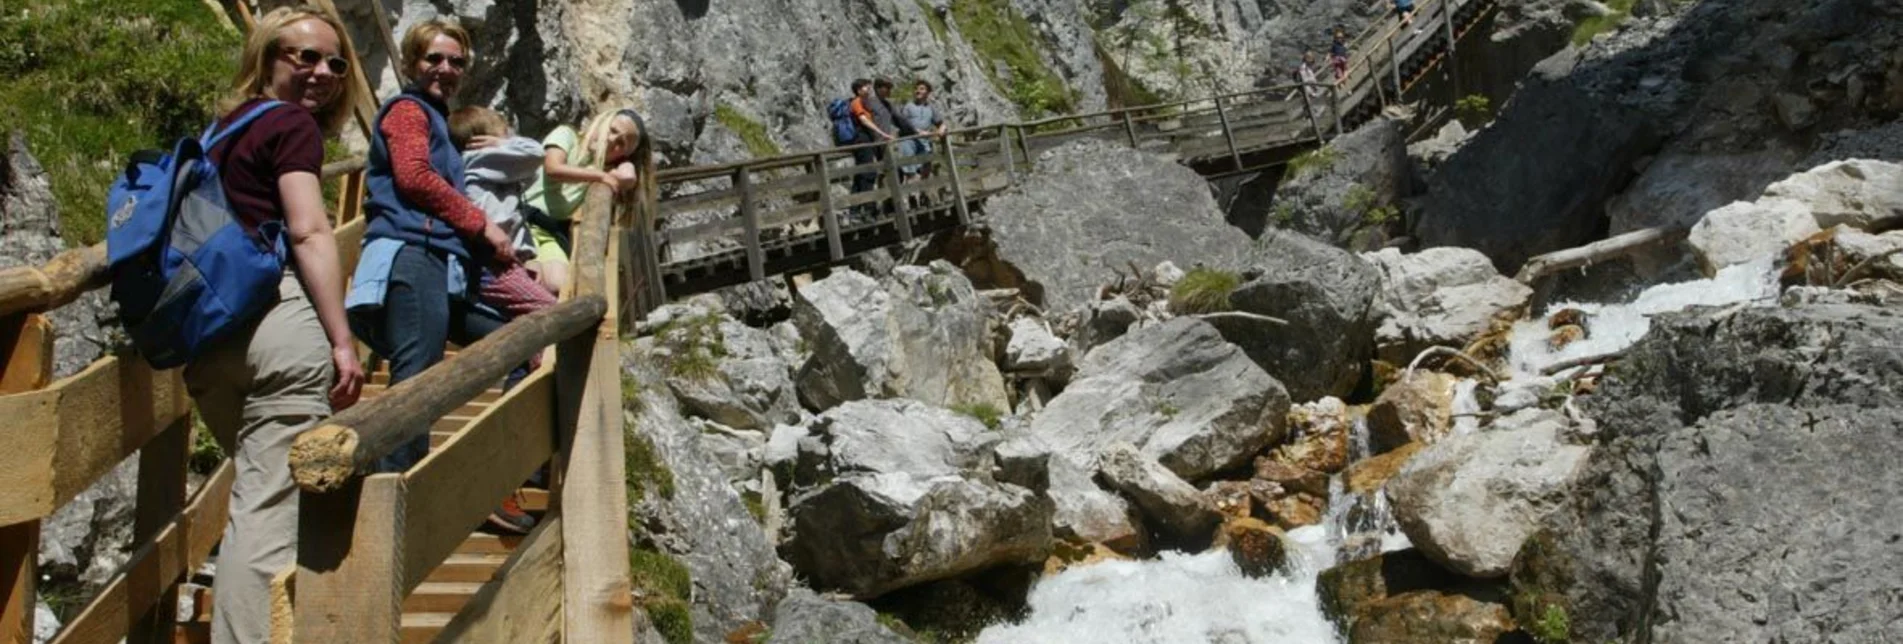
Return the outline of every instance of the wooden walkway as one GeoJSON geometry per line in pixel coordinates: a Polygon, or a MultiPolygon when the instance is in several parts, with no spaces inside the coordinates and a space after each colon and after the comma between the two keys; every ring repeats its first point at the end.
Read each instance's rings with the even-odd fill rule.
{"type": "MultiPolygon", "coordinates": [[[[1494,8],[1489,0],[1427,0],[1417,3],[1423,34],[1398,30],[1390,17],[1360,35],[1350,77],[1315,96],[1295,86],[954,132],[930,155],[853,167],[849,148],[663,173],[675,197],[621,213],[603,187],[594,187],[575,225],[574,284],[554,309],[519,319],[405,383],[367,388],[365,400],[299,437],[290,462],[300,490],[298,565],[278,577],[273,642],[629,642],[645,618],[625,567],[599,564],[627,559],[619,336],[642,312],[665,299],[841,262],[856,254],[974,222],[983,198],[1014,185],[1041,152],[1074,140],[1095,137],[1169,155],[1209,175],[1274,166],[1365,121],[1451,57],[1460,38],[1494,8]],[[554,488],[530,501],[548,514],[533,534],[515,539],[470,534],[496,502],[547,462],[554,488]],[[936,173],[930,180],[854,195],[837,186],[863,170],[889,175],[912,163],[931,163],[936,173]],[[406,473],[372,474],[369,465],[406,440],[428,434],[434,446],[428,457],[406,473]],[[509,369],[554,346],[553,359],[506,394],[494,387],[509,369]],[[709,223],[656,235],[650,224],[657,216],[717,212],[709,223]],[[729,249],[660,263],[662,242],[681,247],[696,241],[729,249]],[[844,214],[884,202],[897,212],[857,222],[844,214]]],[[[192,432],[191,407],[178,370],[152,371],[139,358],[103,357],[72,377],[51,378],[53,328],[45,314],[106,283],[104,246],[68,250],[44,265],[0,269],[0,416],[9,419],[9,448],[0,455],[0,635],[10,642],[32,637],[39,523],[135,453],[140,463],[133,552],[102,592],[63,626],[55,643],[198,641],[204,624],[175,624],[177,587],[210,556],[223,530],[235,467],[227,460],[188,497],[185,468],[192,432]]],[[[344,267],[354,266],[365,223],[360,215],[363,162],[359,159],[325,166],[324,177],[342,181],[336,233],[344,267]]],[[[354,109],[366,130],[376,108],[373,97],[354,109]]],[[[389,24],[377,24],[386,52],[396,50],[389,24]]]]}
{"type": "Polygon", "coordinates": [[[895,143],[858,145],[715,166],[684,168],[661,173],[663,217],[708,222],[632,238],[631,253],[657,280],[646,280],[634,307],[641,311],[668,300],[789,273],[799,273],[837,264],[855,255],[972,223],[980,202],[1026,177],[1039,153],[1084,138],[1110,141],[1168,156],[1210,177],[1274,167],[1372,119],[1384,105],[1397,101],[1458,52],[1458,43],[1496,8],[1494,0],[1429,0],[1417,3],[1417,31],[1402,28],[1391,14],[1358,36],[1348,74],[1341,83],[1306,86],[1292,84],[1191,100],[951,131],[929,154],[897,159],[895,143]],[[891,180],[902,166],[929,164],[933,177],[906,185],[891,180]],[[883,178],[876,190],[854,194],[846,188],[859,173],[877,173],[883,178]],[[854,151],[878,147],[885,159],[854,166],[854,151]],[[673,249],[711,247],[720,250],[684,257],[661,257],[673,249]],[[874,216],[852,217],[853,212],[886,210],[874,216]]]}

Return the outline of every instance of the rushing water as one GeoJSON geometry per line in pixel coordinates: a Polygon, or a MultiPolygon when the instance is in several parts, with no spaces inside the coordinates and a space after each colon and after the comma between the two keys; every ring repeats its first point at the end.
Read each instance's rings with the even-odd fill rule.
{"type": "MultiPolygon", "coordinates": [[[[981,643],[1131,642],[1135,643],[1216,642],[1228,644],[1337,643],[1340,637],[1321,611],[1316,592],[1316,575],[1333,565],[1411,546],[1395,525],[1384,494],[1360,495],[1347,493],[1339,475],[1330,481],[1331,500],[1322,524],[1290,531],[1291,565],[1285,573],[1256,580],[1242,575],[1224,551],[1190,554],[1171,552],[1149,561],[1114,561],[1073,568],[1040,581],[1029,595],[1030,615],[1023,623],[991,626],[979,636],[981,643]]],[[[1649,316],[1697,305],[1770,304],[1777,294],[1774,271],[1767,261],[1726,268],[1713,278],[1646,288],[1632,303],[1612,304],[1561,302],[1515,326],[1510,337],[1509,378],[1537,377],[1541,369],[1560,361],[1623,350],[1649,331],[1649,316]],[[1590,336],[1555,351],[1548,349],[1546,315],[1564,308],[1579,308],[1589,315],[1590,336]]],[[[1467,379],[1457,385],[1453,405],[1456,435],[1479,431],[1478,381],[1467,379]]],[[[1367,427],[1357,418],[1350,444],[1351,462],[1369,456],[1367,427]]]]}

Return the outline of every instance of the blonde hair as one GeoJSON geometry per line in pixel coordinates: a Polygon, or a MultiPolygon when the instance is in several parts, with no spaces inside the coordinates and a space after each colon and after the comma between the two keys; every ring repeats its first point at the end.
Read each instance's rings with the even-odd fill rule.
{"type": "MultiPolygon", "coordinates": [[[[305,20],[319,20],[326,24],[338,37],[340,57],[355,64],[357,60],[352,43],[340,21],[322,10],[307,4],[276,8],[260,17],[246,39],[241,52],[239,69],[227,96],[217,104],[220,117],[227,115],[248,100],[265,96],[271,81],[272,63],[282,53],[279,47],[284,30],[305,20]]],[[[336,94],[329,103],[313,111],[326,135],[336,135],[350,119],[352,107],[362,100],[361,86],[349,78],[343,78],[336,94]]]]}
{"type": "Polygon", "coordinates": [[[504,137],[508,135],[508,124],[500,113],[490,108],[478,106],[467,106],[453,111],[448,118],[448,126],[452,143],[459,149],[466,148],[470,140],[476,136],[504,137]]]}
{"type": "Polygon", "coordinates": [[[429,46],[438,35],[447,36],[456,41],[463,50],[463,54],[473,66],[475,56],[469,33],[458,24],[439,17],[413,25],[406,31],[400,46],[402,55],[400,73],[405,79],[414,80],[414,70],[418,63],[428,54],[429,46]]]}
{"type": "Polygon", "coordinates": [[[632,162],[637,172],[637,188],[628,197],[639,210],[632,212],[638,218],[652,220],[655,213],[650,211],[658,201],[658,187],[652,137],[644,121],[632,107],[611,107],[603,108],[586,126],[575,154],[569,161],[570,165],[610,171],[622,161],[632,162]],[[633,139],[625,157],[611,160],[607,155],[614,121],[626,118],[634,127],[629,135],[633,139]]]}

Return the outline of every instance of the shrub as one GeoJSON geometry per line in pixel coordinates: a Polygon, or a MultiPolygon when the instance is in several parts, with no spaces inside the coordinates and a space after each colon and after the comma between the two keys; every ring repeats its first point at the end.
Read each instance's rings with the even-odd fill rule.
{"type": "Polygon", "coordinates": [[[1005,414],[991,403],[963,403],[951,407],[952,411],[977,419],[989,429],[996,430],[1000,428],[1002,419],[1005,414]]]}
{"type": "Polygon", "coordinates": [[[1315,149],[1298,155],[1290,160],[1287,165],[1286,177],[1292,179],[1313,172],[1324,171],[1333,165],[1339,157],[1339,152],[1330,146],[1325,145],[1315,149]]]}
{"type": "Polygon", "coordinates": [[[1479,125],[1492,117],[1492,109],[1489,97],[1479,94],[1472,94],[1456,100],[1455,112],[1458,119],[1466,125],[1479,125]]]}
{"type": "Polygon", "coordinates": [[[1231,308],[1229,297],[1241,282],[1235,273],[1202,267],[1198,267],[1187,272],[1173,287],[1170,298],[1170,309],[1179,314],[1193,314],[1223,311],[1231,308]]]}

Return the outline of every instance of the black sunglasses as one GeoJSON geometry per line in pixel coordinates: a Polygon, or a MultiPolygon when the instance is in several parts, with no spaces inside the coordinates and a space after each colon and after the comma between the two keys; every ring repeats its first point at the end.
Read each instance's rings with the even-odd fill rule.
{"type": "Polygon", "coordinates": [[[349,61],[339,56],[331,55],[327,56],[322,52],[309,48],[300,48],[293,50],[286,50],[301,66],[312,67],[320,63],[324,63],[332,74],[343,75],[349,71],[349,61]]]}
{"type": "Polygon", "coordinates": [[[424,56],[423,59],[429,66],[433,67],[442,63],[446,60],[449,62],[450,66],[458,70],[465,69],[469,63],[469,58],[462,56],[451,56],[438,52],[433,52],[424,56]]]}

